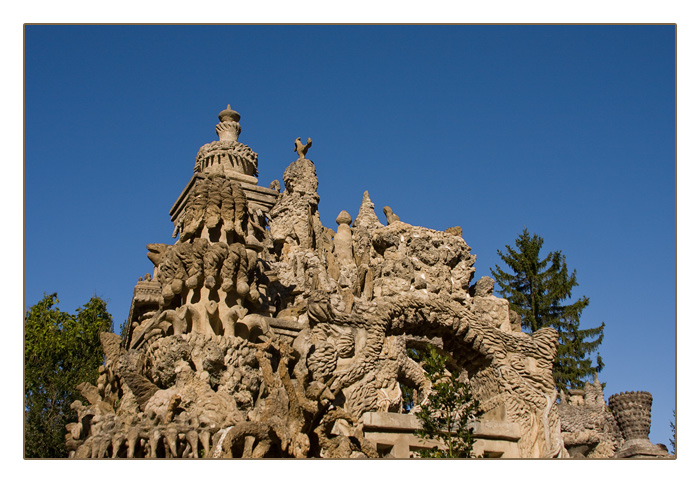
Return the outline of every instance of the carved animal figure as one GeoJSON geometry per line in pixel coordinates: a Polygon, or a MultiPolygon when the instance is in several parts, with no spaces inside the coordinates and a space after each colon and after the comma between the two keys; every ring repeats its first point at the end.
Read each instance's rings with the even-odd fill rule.
{"type": "Polygon", "coordinates": [[[299,159],[305,159],[305,156],[312,144],[312,142],[311,138],[307,138],[307,142],[304,146],[301,142],[301,138],[299,136],[295,141],[295,145],[294,150],[298,153],[299,157],[299,159]]]}

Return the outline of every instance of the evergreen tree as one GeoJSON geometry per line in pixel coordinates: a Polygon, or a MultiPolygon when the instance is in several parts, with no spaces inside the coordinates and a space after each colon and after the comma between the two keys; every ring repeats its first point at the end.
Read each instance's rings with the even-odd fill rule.
{"type": "Polygon", "coordinates": [[[506,245],[505,253],[498,249],[497,253],[513,273],[506,272],[497,265],[491,271],[492,275],[500,288],[499,294],[509,300],[511,309],[520,315],[523,329],[529,332],[534,332],[544,327],[552,327],[559,331],[559,341],[558,356],[553,368],[554,378],[558,389],[575,388],[582,388],[585,380],[594,374],[601,371],[604,365],[598,353],[595,367],[588,356],[596,350],[603,340],[604,322],[597,328],[583,329],[579,328],[581,312],[589,303],[588,297],[583,297],[567,305],[563,303],[571,297],[573,287],[578,286],[575,269],[569,274],[565,256],[559,251],[551,252],[540,260],[540,253],[544,240],[536,234],[530,235],[526,228],[515,241],[516,248],[506,245]]]}
{"type": "Polygon", "coordinates": [[[474,440],[472,423],[482,414],[478,402],[472,398],[469,384],[458,380],[455,372],[450,373],[446,368],[446,357],[441,356],[434,347],[430,346],[428,352],[422,354],[423,367],[432,385],[431,392],[416,414],[423,428],[415,433],[422,439],[438,441],[442,444],[443,448],[436,447],[417,450],[422,458],[468,458],[472,456],[474,440]]]}
{"type": "Polygon", "coordinates": [[[68,457],[65,445],[66,423],[77,421],[77,415],[70,407],[73,401],[82,397],[75,386],[82,382],[96,383],[98,375],[98,369],[104,358],[98,334],[112,329],[112,317],[106,310],[106,302],[95,296],[74,315],[59,311],[55,306],[58,302],[57,294],[46,296],[26,313],[24,321],[24,441],[26,458],[53,458],[68,457]]]}

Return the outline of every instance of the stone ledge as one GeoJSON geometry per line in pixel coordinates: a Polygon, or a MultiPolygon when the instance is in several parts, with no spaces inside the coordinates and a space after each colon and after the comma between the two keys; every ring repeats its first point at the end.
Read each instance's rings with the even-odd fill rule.
{"type": "Polygon", "coordinates": [[[658,458],[669,457],[668,453],[652,443],[648,440],[640,439],[633,439],[625,442],[620,450],[615,454],[615,458],[658,458]]]}
{"type": "Polygon", "coordinates": [[[362,421],[365,431],[370,430],[374,432],[382,431],[401,432],[407,432],[412,433],[421,427],[420,423],[417,417],[411,414],[405,414],[382,412],[369,412],[362,415],[362,421]]]}
{"type": "Polygon", "coordinates": [[[300,331],[303,329],[304,325],[305,324],[301,323],[294,319],[278,318],[271,318],[269,322],[271,327],[289,330],[300,331]]]}
{"type": "MultiPolygon", "coordinates": [[[[365,432],[379,432],[412,433],[421,428],[420,422],[416,416],[412,414],[386,413],[379,412],[363,413],[362,421],[365,432]]],[[[518,441],[520,438],[520,427],[515,423],[495,421],[481,421],[474,424],[474,437],[482,439],[494,439],[512,441],[518,441]]]]}

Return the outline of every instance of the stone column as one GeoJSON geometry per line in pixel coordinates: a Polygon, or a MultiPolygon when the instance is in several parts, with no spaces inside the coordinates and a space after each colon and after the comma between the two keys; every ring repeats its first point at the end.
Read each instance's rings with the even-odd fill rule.
{"type": "Polygon", "coordinates": [[[339,263],[344,266],[354,266],[353,247],[353,242],[351,229],[349,225],[353,220],[347,211],[343,210],[339,214],[336,220],[338,227],[337,233],[334,239],[335,251],[339,263]]]}

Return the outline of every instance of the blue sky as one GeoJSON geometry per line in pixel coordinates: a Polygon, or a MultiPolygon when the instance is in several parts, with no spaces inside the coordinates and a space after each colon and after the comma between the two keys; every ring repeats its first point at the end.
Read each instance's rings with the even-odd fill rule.
{"type": "Polygon", "coordinates": [[[218,112],[229,104],[241,114],[241,141],[259,153],[260,184],[267,187],[295,158],[293,139],[312,137],[310,154],[319,175],[320,213],[324,225],[332,228],[341,209],[356,216],[364,190],[368,190],[382,222],[381,208],[388,204],[405,222],[441,230],[458,224],[476,256],[476,278],[483,276],[499,261],[496,251],[512,243],[525,226],[545,239],[544,251],[562,250],[579,280],[574,297],[589,296],[590,304],[581,317],[583,328],[607,323],[601,353],[606,366],[599,378],[607,384],[605,397],[624,391],[646,390],[654,394],[651,441],[668,445],[675,401],[675,28],[671,26],[29,26],[25,27],[24,309],[47,293],[58,292],[62,310],[73,311],[95,294],[105,299],[117,325],[127,318],[133,286],[153,266],[146,257],[146,243],[173,243],[168,211],[190,178],[198,147],[214,140],[218,112]]]}

